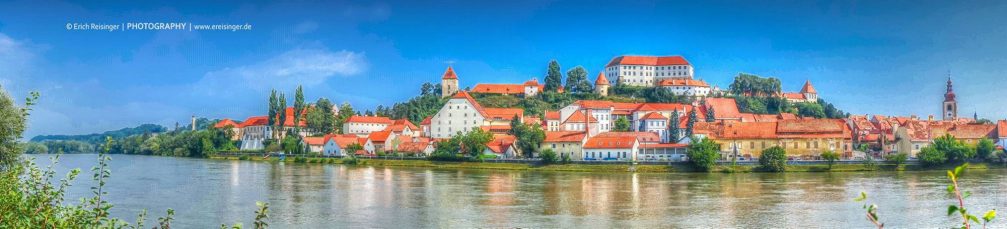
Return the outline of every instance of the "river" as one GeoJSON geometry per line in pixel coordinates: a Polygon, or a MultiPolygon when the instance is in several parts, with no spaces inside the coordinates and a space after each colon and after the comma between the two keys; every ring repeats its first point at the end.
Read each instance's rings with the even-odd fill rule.
{"type": "MultiPolygon", "coordinates": [[[[112,215],[133,222],[141,209],[148,209],[148,225],[153,225],[168,207],[176,211],[174,226],[181,228],[212,228],[241,221],[248,228],[253,220],[256,200],[270,203],[269,224],[277,228],[469,228],[475,227],[596,228],[736,227],[755,228],[777,227],[798,228],[864,228],[872,226],[864,217],[863,205],[852,201],[862,190],[868,193],[870,203],[878,204],[881,221],[891,228],[949,227],[960,220],[946,215],[947,205],[957,203],[944,191],[948,183],[944,171],[908,172],[699,174],[695,173],[651,174],[447,170],[237,161],[126,155],[112,155],[110,166],[112,175],[106,187],[108,201],[113,204],[112,215]]],[[[970,170],[962,179],[961,186],[974,194],[965,203],[976,215],[993,208],[1007,211],[1007,175],[1004,170],[970,170]]],[[[96,164],[97,155],[62,155],[57,169],[62,175],[71,168],[81,168],[82,174],[75,182],[68,199],[75,200],[90,195],[90,168],[96,164]]],[[[38,164],[47,165],[49,155],[35,155],[38,164]]],[[[1002,213],[995,227],[1007,227],[1002,213]]]]}

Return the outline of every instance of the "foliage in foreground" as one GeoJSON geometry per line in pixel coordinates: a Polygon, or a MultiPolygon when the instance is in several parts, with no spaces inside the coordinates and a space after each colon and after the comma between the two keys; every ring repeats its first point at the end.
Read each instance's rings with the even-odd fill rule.
{"type": "MultiPolygon", "coordinates": [[[[968,166],[967,163],[946,172],[950,182],[946,189],[949,195],[955,197],[956,203],[948,206],[946,215],[951,216],[957,214],[961,217],[962,223],[956,226],[957,228],[971,229],[972,223],[981,224],[984,229],[989,223],[995,219],[996,215],[996,209],[987,211],[980,217],[969,212],[964,204],[964,200],[972,195],[970,191],[962,191],[959,186],[958,180],[968,166]]],[[[884,228],[884,223],[881,223],[877,212],[878,206],[874,204],[869,204],[864,203],[863,207],[866,211],[866,218],[879,229],[884,228]]],[[[866,193],[861,192],[859,197],[855,198],[854,201],[859,202],[865,202],[867,198],[866,193]]]]}
{"type": "Polygon", "coordinates": [[[762,151],[759,160],[760,168],[766,171],[777,172],[784,172],[786,168],[787,159],[786,154],[784,149],[778,146],[773,146],[775,147],[768,148],[762,151]]]}
{"type": "Polygon", "coordinates": [[[704,138],[700,140],[693,139],[687,150],[687,155],[693,166],[703,171],[710,171],[715,166],[716,160],[720,159],[720,145],[708,138],[704,138]]]}

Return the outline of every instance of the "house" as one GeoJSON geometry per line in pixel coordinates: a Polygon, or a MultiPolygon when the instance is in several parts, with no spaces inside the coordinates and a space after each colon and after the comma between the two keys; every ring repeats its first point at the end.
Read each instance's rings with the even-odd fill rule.
{"type": "MultiPolygon", "coordinates": [[[[326,135],[325,138],[322,153],[325,156],[343,156],[347,155],[346,149],[351,145],[355,144],[359,144],[359,140],[360,138],[355,135],[349,134],[344,134],[342,135],[326,135]]],[[[360,144],[361,146],[364,144],[360,144]]]]}
{"type": "Polygon", "coordinates": [[[982,139],[998,139],[997,125],[992,124],[966,123],[968,124],[949,123],[944,123],[931,125],[931,134],[934,138],[949,134],[953,136],[957,139],[967,144],[974,145],[978,143],[982,139]]]}
{"type": "Polygon", "coordinates": [[[417,156],[430,156],[433,152],[435,150],[433,142],[428,138],[423,138],[417,137],[412,139],[410,141],[399,143],[396,152],[406,154],[417,156]]]}
{"type": "MultiPolygon", "coordinates": [[[[643,118],[648,115],[652,118],[649,130],[659,132],[665,132],[664,142],[672,142],[667,132],[671,123],[670,117],[677,112],[679,116],[679,124],[683,127],[687,123],[690,112],[695,109],[698,122],[705,122],[707,113],[706,106],[701,106],[697,104],[659,103],[628,103],[592,100],[579,100],[559,110],[562,121],[559,130],[572,131],[581,131],[584,124],[574,125],[568,121],[575,113],[582,117],[584,112],[588,112],[592,126],[590,136],[611,131],[614,127],[614,122],[620,118],[625,118],[630,121],[632,131],[645,131],[648,124],[643,118]],[[661,121],[657,119],[659,115],[665,117],[667,121],[663,131],[656,126],[661,121]],[[657,113],[652,115],[649,113],[657,113]]],[[[731,98],[730,102],[718,100],[718,103],[729,117],[736,119],[741,116],[737,111],[737,105],[731,98]]],[[[684,127],[679,130],[684,132],[684,127]]],[[[579,120],[583,118],[574,117],[579,120]]]]}
{"type": "Polygon", "coordinates": [[[791,102],[798,103],[800,102],[817,103],[818,97],[817,92],[812,85],[809,80],[807,80],[800,91],[796,93],[782,93],[782,97],[786,99],[791,102]]]}
{"type": "Polygon", "coordinates": [[[928,123],[924,121],[914,120],[908,121],[897,130],[895,136],[898,153],[904,153],[915,159],[922,148],[930,145],[931,141],[934,137],[931,134],[930,128],[928,123]]]}
{"type": "Polygon", "coordinates": [[[259,150],[264,149],[263,141],[272,138],[271,126],[268,123],[268,116],[254,116],[246,119],[238,125],[242,129],[240,138],[242,146],[238,147],[242,150],[259,150]]]}
{"type": "Polygon", "coordinates": [[[367,136],[373,132],[384,130],[395,122],[387,117],[371,116],[357,116],[355,115],[348,118],[344,124],[343,127],[342,133],[347,134],[355,134],[362,137],[367,136]]]}
{"type": "Polygon", "coordinates": [[[560,124],[562,120],[559,118],[561,117],[560,112],[556,111],[546,111],[544,115],[544,124],[545,128],[543,128],[547,131],[560,131],[560,124]]]}
{"type": "Polygon", "coordinates": [[[478,84],[470,90],[471,93],[488,94],[514,95],[527,97],[530,96],[534,96],[540,93],[544,90],[544,86],[538,83],[537,79],[532,79],[522,84],[478,84]]]}
{"type": "Polygon", "coordinates": [[[613,58],[605,67],[605,77],[612,80],[609,84],[616,85],[643,86],[653,87],[657,85],[660,80],[671,78],[686,79],[692,79],[694,70],[691,64],[682,56],[637,56],[627,55],[613,58]]]}
{"type": "Polygon", "coordinates": [[[673,94],[681,96],[704,97],[710,95],[711,91],[710,85],[703,81],[690,78],[683,78],[670,78],[658,80],[657,86],[664,88],[671,92],[673,94]]]}
{"type": "Polygon", "coordinates": [[[651,143],[649,144],[640,144],[638,156],[639,160],[644,161],[687,161],[687,152],[688,144],[666,143],[651,143]]]}
{"type": "Polygon", "coordinates": [[[367,137],[368,143],[364,146],[365,150],[371,153],[376,153],[389,151],[390,147],[389,143],[393,143],[391,142],[400,136],[391,131],[385,130],[370,133],[367,137]]]}
{"type": "Polygon", "coordinates": [[[494,155],[498,158],[504,159],[517,157],[517,149],[515,144],[516,140],[516,137],[512,135],[500,134],[493,134],[493,140],[486,144],[486,148],[483,152],[483,154],[490,155],[494,155]]]}
{"type": "Polygon", "coordinates": [[[302,138],[302,144],[307,146],[308,148],[308,152],[313,153],[320,153],[324,150],[325,139],[329,137],[330,136],[322,136],[320,137],[306,137],[302,138]]]}
{"type": "Polygon", "coordinates": [[[216,123],[213,127],[219,129],[226,129],[231,131],[232,135],[231,140],[234,141],[239,140],[241,137],[241,131],[242,129],[238,123],[230,119],[225,118],[216,123]]]}
{"type": "Polygon", "coordinates": [[[999,120],[997,123],[997,137],[995,140],[997,144],[998,145],[1003,148],[1007,148],[1007,120],[999,120]]]}
{"type": "Polygon", "coordinates": [[[420,136],[427,137],[429,137],[430,133],[431,121],[431,117],[427,117],[423,119],[420,124],[421,132],[420,136]]]}
{"type": "Polygon", "coordinates": [[[488,116],[484,108],[479,104],[466,91],[460,91],[450,98],[446,103],[431,119],[430,137],[435,138],[450,138],[459,133],[466,132],[482,126],[488,116]]]}
{"type": "Polygon", "coordinates": [[[398,135],[419,137],[421,133],[421,129],[406,119],[397,119],[399,120],[394,120],[392,124],[385,129],[394,133],[398,135]]]}
{"type": "Polygon", "coordinates": [[[582,146],[586,143],[587,137],[585,131],[548,131],[543,142],[540,146],[539,152],[549,149],[554,151],[558,157],[568,156],[574,160],[581,160],[584,158],[582,146]]]}
{"type": "Polygon", "coordinates": [[[588,139],[584,146],[583,145],[584,156],[583,160],[607,160],[630,161],[636,161],[640,144],[637,138],[632,136],[596,136],[588,139]]]}
{"type": "Polygon", "coordinates": [[[563,131],[576,131],[587,132],[590,134],[596,134],[598,130],[599,121],[595,117],[587,115],[587,112],[581,111],[582,112],[577,112],[569,116],[566,120],[562,122],[561,126],[563,131]]]}
{"type": "Polygon", "coordinates": [[[701,137],[708,138],[719,144],[724,158],[730,159],[736,157],[740,160],[755,160],[760,156],[762,151],[770,147],[779,146],[786,150],[788,157],[798,159],[817,159],[823,151],[832,151],[848,157],[852,157],[851,131],[844,121],[839,119],[800,119],[798,120],[779,120],[775,122],[733,122],[729,121],[710,123],[697,123],[695,132],[701,137]]]}

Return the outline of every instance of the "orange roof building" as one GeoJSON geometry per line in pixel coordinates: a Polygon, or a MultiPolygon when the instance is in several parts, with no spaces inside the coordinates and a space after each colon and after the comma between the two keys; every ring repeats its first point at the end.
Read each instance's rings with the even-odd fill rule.
{"type": "Polygon", "coordinates": [[[539,84],[535,78],[522,84],[478,84],[469,91],[473,93],[490,94],[516,95],[525,96],[534,96],[544,90],[544,85],[539,84]]]}
{"type": "MultiPolygon", "coordinates": [[[[662,86],[662,80],[671,78],[686,79],[692,79],[694,71],[691,64],[682,56],[639,56],[627,55],[613,58],[606,66],[604,73],[607,79],[614,79],[619,85],[642,86],[662,86]]],[[[688,81],[682,81],[683,84],[688,81]]]]}
{"type": "Polygon", "coordinates": [[[852,131],[843,119],[799,119],[797,120],[778,120],[774,122],[740,122],[728,121],[712,123],[697,123],[695,133],[701,137],[709,138],[721,145],[722,154],[726,158],[737,156],[744,160],[751,160],[761,155],[761,151],[771,147],[780,147],[784,149],[789,157],[803,159],[816,159],[822,152],[829,151],[840,153],[846,157],[852,157],[852,131]]]}

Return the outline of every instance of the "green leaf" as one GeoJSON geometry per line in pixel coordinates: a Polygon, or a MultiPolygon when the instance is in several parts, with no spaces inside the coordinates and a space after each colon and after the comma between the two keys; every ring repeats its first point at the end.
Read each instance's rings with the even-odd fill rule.
{"type": "Polygon", "coordinates": [[[952,185],[948,185],[947,188],[948,193],[953,193],[955,189],[956,188],[952,185]]]}
{"type": "Polygon", "coordinates": [[[965,191],[963,194],[963,198],[962,196],[963,200],[965,198],[971,197],[970,196],[973,194],[969,191],[965,191]]]}
{"type": "Polygon", "coordinates": [[[966,215],[969,220],[971,220],[976,223],[980,223],[980,222],[976,216],[969,214],[967,215],[966,215]]]}
{"type": "Polygon", "coordinates": [[[854,201],[859,202],[866,200],[867,197],[865,192],[860,192],[860,194],[858,198],[857,196],[854,200],[854,201]]]}
{"type": "Polygon", "coordinates": [[[958,177],[965,168],[967,165],[968,164],[964,164],[964,165],[956,167],[954,170],[954,173],[955,177],[958,177]]]}
{"type": "Polygon", "coordinates": [[[996,211],[994,210],[989,210],[991,211],[987,211],[984,215],[983,218],[985,222],[989,222],[993,220],[994,219],[996,215],[996,211]]]}
{"type": "Polygon", "coordinates": [[[949,205],[947,211],[947,215],[950,216],[956,211],[958,210],[958,207],[955,205],[949,205]]]}
{"type": "Polygon", "coordinates": [[[951,171],[947,171],[947,174],[950,179],[953,180],[955,179],[955,174],[951,171]]]}

